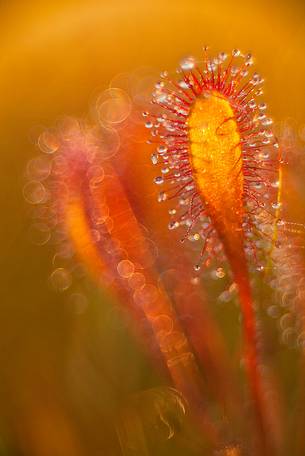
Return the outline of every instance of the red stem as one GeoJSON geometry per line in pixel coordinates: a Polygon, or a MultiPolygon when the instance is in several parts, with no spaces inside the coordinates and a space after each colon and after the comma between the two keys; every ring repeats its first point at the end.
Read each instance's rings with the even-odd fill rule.
{"type": "Polygon", "coordinates": [[[257,349],[257,345],[256,322],[252,296],[247,272],[239,266],[239,270],[235,277],[235,279],[238,285],[241,308],[243,317],[243,327],[245,346],[245,354],[246,370],[252,395],[255,415],[258,426],[258,437],[261,454],[270,454],[270,452],[267,453],[266,430],[266,416],[263,401],[263,389],[262,378],[259,371],[259,359],[257,349]]]}

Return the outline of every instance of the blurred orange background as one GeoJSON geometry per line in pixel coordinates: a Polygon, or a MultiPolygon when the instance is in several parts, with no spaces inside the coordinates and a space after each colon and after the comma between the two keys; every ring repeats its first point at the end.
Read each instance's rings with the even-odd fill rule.
{"type": "MultiPolygon", "coordinates": [[[[105,88],[116,75],[146,67],[159,70],[172,69],[183,56],[191,54],[199,55],[204,44],[209,44],[212,54],[237,48],[252,52],[257,62],[256,68],[265,78],[265,99],[274,120],[291,122],[300,141],[305,141],[305,58],[305,4],[300,1],[260,1],[252,2],[230,1],[134,1],[13,1],[0,3],[1,38],[0,79],[1,106],[0,138],[1,146],[1,265],[2,293],[0,306],[0,455],[59,456],[96,454],[121,455],[114,430],[110,424],[113,410],[132,393],[155,385],[158,381],[143,355],[116,314],[109,310],[106,297],[101,298],[89,284],[90,302],[85,309],[75,308],[64,295],[53,293],[47,282],[51,269],[52,246],[43,248],[31,245],[28,238],[30,215],[22,195],[26,162],[35,154],[35,137],[40,128],[51,126],[64,115],[86,116],[96,95],[105,88]]],[[[299,168],[304,171],[304,158],[300,158],[299,168]]],[[[172,446],[163,454],[175,454],[172,446]]]]}

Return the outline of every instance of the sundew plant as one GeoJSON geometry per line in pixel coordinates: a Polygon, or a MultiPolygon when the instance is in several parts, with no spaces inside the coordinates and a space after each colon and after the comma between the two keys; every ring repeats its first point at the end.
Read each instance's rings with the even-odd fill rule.
{"type": "Polygon", "coordinates": [[[289,218],[289,199],[287,171],[290,160],[281,134],[273,125],[271,108],[263,100],[263,77],[256,72],[252,55],[236,49],[213,56],[205,46],[201,56],[184,58],[176,70],[163,72],[143,91],[132,89],[132,74],[126,82],[119,79],[99,95],[86,118],[64,118],[55,127],[44,130],[36,141],[41,152],[27,163],[24,198],[33,206],[32,238],[36,244],[51,243],[53,254],[50,282],[57,291],[62,291],[80,307],[94,286],[109,297],[135,343],[143,352],[149,370],[155,373],[154,382],[149,388],[130,392],[128,399],[116,406],[109,420],[117,446],[112,454],[128,456],[165,455],[264,456],[305,455],[304,365],[304,293],[303,224],[289,218]],[[283,350],[297,359],[299,376],[296,380],[292,403],[283,379],[283,366],[272,359],[277,350],[283,350]],[[231,332],[227,330],[226,319],[230,319],[231,332]]]}

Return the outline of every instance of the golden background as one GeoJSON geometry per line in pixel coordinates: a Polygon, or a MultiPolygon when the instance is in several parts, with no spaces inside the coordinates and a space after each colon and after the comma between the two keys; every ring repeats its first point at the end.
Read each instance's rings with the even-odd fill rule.
{"type": "MultiPolygon", "coordinates": [[[[34,139],[37,131],[52,125],[63,115],[85,115],[96,94],[105,88],[116,74],[147,66],[161,70],[175,67],[180,58],[189,54],[200,54],[203,44],[209,44],[212,53],[237,48],[252,52],[256,59],[258,71],[265,77],[265,99],[268,103],[270,113],[276,121],[288,121],[293,124],[300,140],[304,140],[305,104],[305,3],[290,1],[159,1],[20,1],[0,2],[1,39],[0,43],[1,145],[1,242],[0,366],[0,455],[54,456],[120,454],[109,420],[112,410],[132,392],[154,386],[154,377],[143,356],[128,335],[128,331],[108,309],[100,298],[90,303],[85,310],[74,309],[65,296],[53,292],[47,284],[51,269],[52,247],[35,247],[28,241],[29,211],[22,195],[26,162],[35,154],[34,139]]],[[[300,166],[304,168],[304,159],[300,158],[300,166]]]]}

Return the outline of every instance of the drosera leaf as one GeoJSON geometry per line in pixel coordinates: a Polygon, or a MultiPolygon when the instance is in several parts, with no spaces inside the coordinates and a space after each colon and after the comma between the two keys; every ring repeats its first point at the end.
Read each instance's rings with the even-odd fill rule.
{"type": "Polygon", "coordinates": [[[191,234],[201,239],[202,247],[201,254],[194,266],[196,272],[217,262],[217,268],[225,259],[229,264],[238,289],[243,319],[245,362],[258,427],[257,444],[264,452],[272,440],[266,438],[267,424],[266,404],[264,400],[264,385],[259,371],[261,363],[257,346],[256,320],[249,276],[249,268],[263,270],[266,255],[270,254],[270,245],[275,245],[277,237],[277,222],[281,200],[281,186],[273,186],[279,172],[279,146],[272,130],[272,119],[266,116],[266,104],[257,100],[262,93],[263,78],[256,72],[248,75],[253,62],[251,54],[243,54],[237,49],[233,50],[230,57],[225,53],[221,53],[215,58],[210,57],[205,46],[203,53],[203,63],[190,56],[180,63],[180,67],[172,77],[168,72],[161,74],[152,96],[152,108],[150,113],[145,112],[145,121],[152,138],[147,142],[156,144],[156,157],[154,161],[160,169],[160,173],[155,179],[155,183],[162,187],[160,201],[169,199],[176,203],[169,229],[185,228],[182,243],[191,234]],[[268,231],[268,226],[275,227],[272,235],[268,231]]]}

